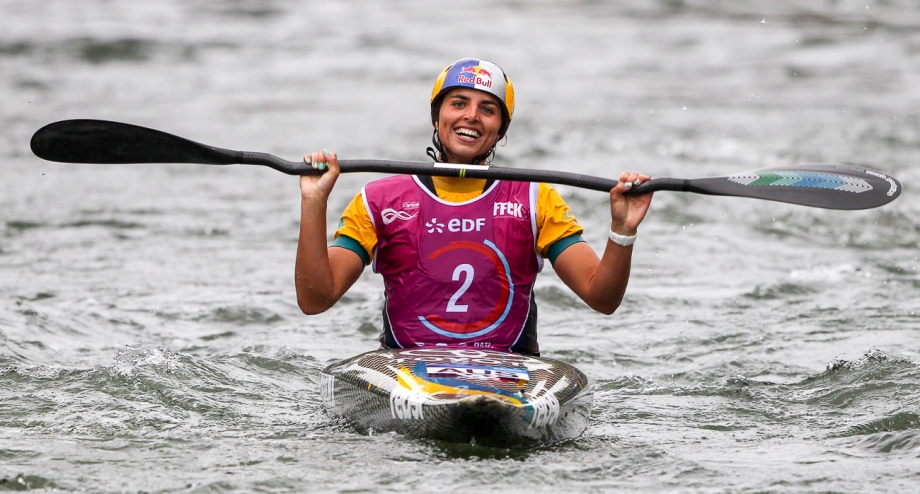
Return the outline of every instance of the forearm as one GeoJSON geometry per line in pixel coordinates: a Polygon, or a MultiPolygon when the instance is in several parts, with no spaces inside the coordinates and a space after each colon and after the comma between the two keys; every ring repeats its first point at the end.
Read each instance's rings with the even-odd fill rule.
{"type": "Polygon", "coordinates": [[[610,193],[611,215],[610,236],[606,242],[604,254],[594,269],[583,298],[593,309],[606,314],[612,314],[621,304],[628,284],[631,268],[633,247],[627,238],[636,236],[639,225],[645,217],[652,198],[651,194],[626,197],[622,194],[633,186],[638,185],[649,177],[635,173],[624,172],[620,177],[619,183],[610,193]],[[630,245],[621,245],[624,241],[630,245]],[[616,242],[611,238],[618,238],[616,242]]]}
{"type": "Polygon", "coordinates": [[[623,247],[608,240],[602,258],[598,258],[594,250],[585,241],[571,245],[559,255],[554,264],[555,271],[562,281],[591,308],[605,314],[611,314],[618,308],[624,297],[630,273],[633,246],[623,247]]]}
{"type": "Polygon", "coordinates": [[[326,200],[303,197],[301,207],[301,221],[295,266],[295,285],[298,303],[302,311],[308,314],[315,314],[325,311],[337,301],[334,279],[327,244],[326,211],[326,200]]]}
{"type": "Polygon", "coordinates": [[[610,315],[620,306],[626,291],[630,274],[633,246],[622,247],[607,239],[605,250],[590,281],[584,297],[583,298],[588,305],[599,312],[610,315]]]}
{"type": "MultiPolygon", "coordinates": [[[[593,309],[606,314],[612,314],[619,306],[624,298],[630,275],[633,249],[632,245],[624,246],[607,239],[602,257],[599,260],[592,248],[583,242],[569,247],[559,255],[554,265],[558,275],[575,293],[593,309]]],[[[610,231],[622,237],[636,235],[638,228],[648,209],[651,199],[651,194],[626,197],[622,193],[647,177],[636,174],[623,173],[619,184],[610,192],[611,206],[611,216],[610,231]]]]}

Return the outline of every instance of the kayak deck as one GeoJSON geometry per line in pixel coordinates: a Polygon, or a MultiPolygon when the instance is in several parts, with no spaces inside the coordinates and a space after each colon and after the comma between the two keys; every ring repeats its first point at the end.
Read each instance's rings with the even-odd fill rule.
{"type": "Polygon", "coordinates": [[[555,443],[579,437],[587,427],[591,408],[593,388],[586,376],[572,365],[550,359],[476,349],[425,348],[421,349],[379,350],[365,353],[330,365],[321,374],[324,407],[330,415],[343,418],[363,433],[392,431],[418,437],[499,447],[530,447],[555,443]]]}

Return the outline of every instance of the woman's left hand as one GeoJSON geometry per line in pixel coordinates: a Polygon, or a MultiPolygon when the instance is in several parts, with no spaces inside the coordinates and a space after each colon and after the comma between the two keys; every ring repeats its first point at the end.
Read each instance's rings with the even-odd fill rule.
{"type": "Polygon", "coordinates": [[[639,225],[643,220],[649,208],[652,198],[652,193],[637,195],[623,195],[626,191],[650,179],[651,177],[634,172],[623,172],[619,179],[619,183],[610,192],[611,224],[611,230],[621,235],[631,236],[636,234],[639,225]]]}

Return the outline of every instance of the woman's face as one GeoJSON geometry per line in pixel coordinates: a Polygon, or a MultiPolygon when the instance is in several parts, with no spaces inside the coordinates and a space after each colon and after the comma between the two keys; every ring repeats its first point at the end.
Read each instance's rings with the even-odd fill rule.
{"type": "Polygon", "coordinates": [[[480,90],[459,88],[446,93],[439,110],[439,117],[436,123],[438,134],[448,163],[473,163],[474,159],[487,153],[497,141],[502,119],[500,103],[496,97],[480,90]]]}

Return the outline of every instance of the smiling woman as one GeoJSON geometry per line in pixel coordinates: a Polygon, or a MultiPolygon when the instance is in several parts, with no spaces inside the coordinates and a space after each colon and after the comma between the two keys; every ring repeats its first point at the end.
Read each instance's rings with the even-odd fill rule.
{"type": "MultiPolygon", "coordinates": [[[[373,270],[383,276],[385,288],[381,350],[329,365],[323,373],[325,406],[330,415],[341,416],[362,430],[396,431],[424,437],[508,447],[544,444],[576,438],[587,428],[593,390],[583,373],[561,362],[539,359],[534,281],[548,258],[561,280],[594,309],[609,315],[620,305],[628,281],[635,233],[650,204],[651,194],[623,195],[649,177],[625,172],[610,193],[612,226],[602,259],[581,237],[583,230],[561,196],[549,184],[472,178],[397,175],[369,183],[344,211],[332,246],[327,248],[325,222],[328,197],[340,171],[335,152],[325,151],[303,157],[306,163],[328,171],[320,176],[301,176],[302,217],[294,279],[300,308],[309,315],[324,311],[338,301],[373,259],[373,270]],[[445,358],[450,369],[439,366],[445,358]]],[[[514,93],[510,80],[496,64],[477,59],[462,59],[445,68],[436,80],[430,99],[434,148],[427,151],[436,161],[463,165],[487,163],[510,124],[514,108],[514,93]]]]}
{"type": "MultiPolygon", "coordinates": [[[[395,176],[369,183],[343,213],[333,246],[326,247],[326,203],[340,171],[335,152],[323,151],[304,156],[304,161],[317,169],[329,169],[324,175],[301,177],[302,217],[295,274],[298,302],[305,314],[321,313],[336,303],[351,286],[368,263],[384,277],[386,300],[380,342],[383,348],[471,347],[538,356],[536,301],[533,296],[534,280],[548,258],[560,279],[593,309],[609,315],[618,308],[627,286],[636,231],[648,209],[652,195],[623,195],[649,177],[625,172],[610,192],[611,221],[609,239],[601,259],[582,238],[583,229],[561,196],[549,184],[449,177],[395,176]]],[[[514,91],[510,80],[498,65],[481,59],[460,59],[441,71],[430,96],[434,148],[428,154],[439,162],[477,165],[488,161],[510,124],[514,111],[514,91]]]]}

